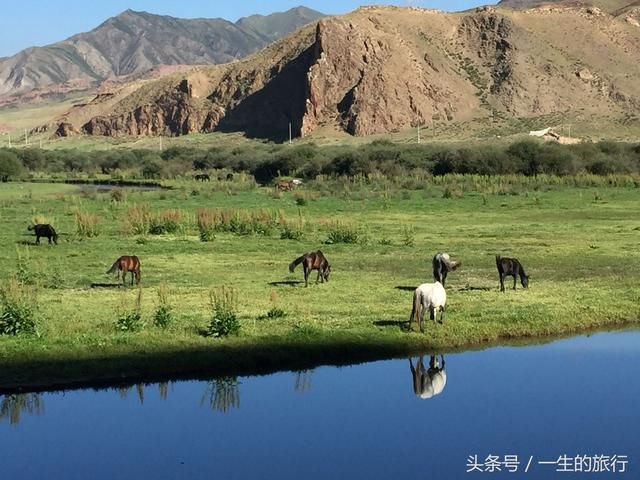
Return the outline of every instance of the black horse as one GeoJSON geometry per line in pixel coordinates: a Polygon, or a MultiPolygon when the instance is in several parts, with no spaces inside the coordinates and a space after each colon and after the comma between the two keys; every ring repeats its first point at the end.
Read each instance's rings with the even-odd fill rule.
{"type": "Polygon", "coordinates": [[[28,227],[28,231],[35,231],[36,239],[36,244],[40,244],[40,237],[47,237],[50,245],[52,242],[57,245],[57,240],[58,236],[54,228],[49,224],[36,224],[28,227]]]}
{"type": "Polygon", "coordinates": [[[208,181],[206,182],[210,181],[210,177],[208,174],[204,173],[200,174],[198,174],[194,176],[194,179],[197,181],[204,181],[202,182],[208,181]]]}
{"type": "Polygon", "coordinates": [[[514,281],[513,288],[515,291],[516,287],[516,276],[520,275],[520,280],[523,288],[528,288],[528,278],[522,265],[517,258],[500,257],[502,256],[496,254],[496,265],[498,270],[500,282],[500,291],[505,292],[504,281],[505,276],[513,276],[514,281]]]}

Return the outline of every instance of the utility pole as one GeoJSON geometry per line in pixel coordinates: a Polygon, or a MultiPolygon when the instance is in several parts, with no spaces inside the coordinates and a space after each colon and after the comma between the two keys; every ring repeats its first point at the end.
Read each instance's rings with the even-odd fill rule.
{"type": "Polygon", "coordinates": [[[40,137],[39,142],[39,148],[42,149],[42,140],[40,137]]]}
{"type": "Polygon", "coordinates": [[[27,129],[24,129],[25,143],[25,147],[29,146],[28,145],[28,138],[27,129]]]}
{"type": "Polygon", "coordinates": [[[161,153],[163,151],[162,138],[162,134],[160,137],[159,149],[161,153]]]}
{"type": "Polygon", "coordinates": [[[417,143],[419,144],[421,143],[420,130],[420,124],[418,124],[417,129],[417,143]]]}
{"type": "Polygon", "coordinates": [[[290,121],[289,123],[289,144],[293,143],[292,142],[292,125],[290,121]]]}

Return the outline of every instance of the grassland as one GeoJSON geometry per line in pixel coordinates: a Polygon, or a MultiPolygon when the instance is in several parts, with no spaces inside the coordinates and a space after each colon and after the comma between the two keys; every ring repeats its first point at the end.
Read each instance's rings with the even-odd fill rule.
{"type": "Polygon", "coordinates": [[[203,372],[254,372],[386,357],[420,351],[441,351],[505,340],[553,335],[634,324],[640,319],[640,231],[638,190],[632,181],[599,178],[447,177],[428,180],[409,191],[390,180],[320,180],[293,193],[276,193],[270,188],[258,188],[247,178],[238,174],[233,182],[172,182],[173,190],[149,192],[126,191],[117,202],[111,194],[63,185],[13,183],[0,185],[0,278],[5,286],[15,274],[37,292],[37,335],[0,336],[0,389],[203,372]],[[443,325],[428,324],[424,334],[406,330],[413,287],[431,279],[430,259],[436,251],[447,251],[464,265],[448,277],[448,312],[443,325]],[[305,234],[300,240],[282,239],[279,224],[265,234],[216,233],[213,242],[200,241],[195,218],[199,208],[264,209],[305,234]],[[117,331],[118,314],[135,309],[138,288],[90,288],[92,283],[116,283],[104,273],[118,256],[135,253],[142,261],[141,315],[146,326],[137,333],[117,331]],[[223,285],[235,288],[241,328],[239,336],[217,339],[202,335],[211,319],[210,291],[223,285]],[[289,274],[287,264],[303,252],[321,248],[334,266],[329,283],[304,287],[301,270],[289,274]],[[177,232],[159,235],[131,233],[130,213],[142,208],[154,214],[180,209],[177,232]],[[518,256],[530,275],[530,289],[499,293],[494,255],[518,256]],[[59,246],[35,245],[25,226],[33,219],[53,223],[60,234],[59,246]],[[151,324],[160,285],[166,284],[175,321],[165,330],[151,324]],[[77,236],[76,212],[97,213],[100,223],[100,235],[88,239],[77,236]],[[358,236],[356,243],[325,243],[338,222],[358,236]],[[284,310],[285,317],[263,318],[270,309],[284,310]]]}

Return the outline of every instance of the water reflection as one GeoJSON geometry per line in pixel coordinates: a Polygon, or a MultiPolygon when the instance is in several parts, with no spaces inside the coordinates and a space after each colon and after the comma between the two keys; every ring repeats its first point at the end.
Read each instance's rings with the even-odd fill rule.
{"type": "Polygon", "coordinates": [[[222,413],[226,413],[233,408],[240,408],[240,401],[239,382],[237,377],[224,377],[207,382],[207,387],[204,393],[201,401],[201,405],[208,404],[211,409],[222,413]]]}
{"type": "Polygon", "coordinates": [[[16,425],[20,422],[21,416],[24,412],[31,415],[40,415],[44,413],[44,402],[41,395],[36,393],[29,393],[27,394],[16,394],[3,396],[0,406],[0,420],[8,418],[11,425],[16,425]]]}
{"type": "Polygon", "coordinates": [[[416,361],[415,368],[411,358],[409,358],[410,367],[413,379],[413,385],[414,393],[419,397],[423,399],[429,399],[441,393],[445,389],[447,378],[445,370],[445,363],[444,356],[440,354],[441,362],[438,362],[437,356],[431,354],[428,369],[424,367],[424,356],[420,356],[416,361]]]}
{"type": "Polygon", "coordinates": [[[312,378],[313,370],[303,370],[295,372],[295,381],[294,388],[297,393],[303,394],[308,391],[311,387],[312,383],[312,378]]]}

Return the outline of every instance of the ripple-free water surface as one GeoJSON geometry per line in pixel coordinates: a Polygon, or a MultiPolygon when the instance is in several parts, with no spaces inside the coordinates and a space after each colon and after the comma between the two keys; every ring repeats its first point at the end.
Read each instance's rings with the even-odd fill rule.
{"type": "MultiPolygon", "coordinates": [[[[310,371],[204,381],[181,381],[96,391],[85,390],[0,397],[1,479],[305,479],[351,479],[594,478],[640,478],[640,332],[620,332],[573,338],[539,346],[492,348],[488,350],[444,355],[446,384],[439,359],[429,371],[430,356],[424,356],[422,381],[416,386],[424,399],[414,393],[414,378],[408,359],[376,362],[340,368],[324,367],[310,371]],[[618,455],[617,469],[626,469],[626,473],[557,473],[561,466],[537,462],[554,461],[566,454],[575,469],[575,456],[618,455]],[[517,455],[520,464],[516,473],[508,473],[502,463],[502,472],[466,473],[475,454],[482,469],[486,469],[489,454],[504,462],[506,455],[517,455]]],[[[419,358],[411,359],[416,371],[419,358]]]]}

